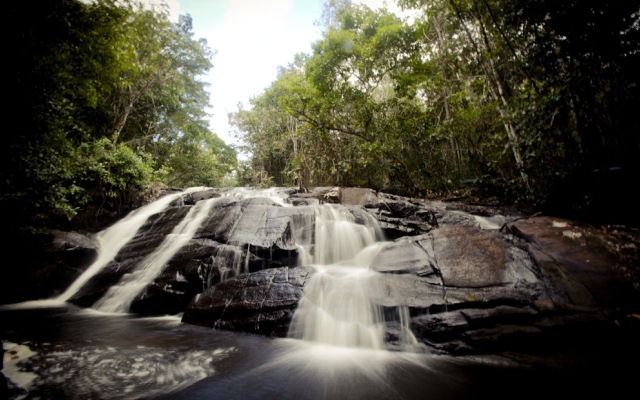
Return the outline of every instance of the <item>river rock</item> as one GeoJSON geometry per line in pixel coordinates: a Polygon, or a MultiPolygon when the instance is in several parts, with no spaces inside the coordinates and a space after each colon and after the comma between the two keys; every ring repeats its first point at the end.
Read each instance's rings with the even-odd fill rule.
{"type": "Polygon", "coordinates": [[[309,267],[282,267],[265,269],[251,274],[243,274],[220,283],[196,296],[181,318],[183,322],[215,328],[249,332],[268,335],[285,336],[294,311],[302,294],[304,285],[311,271],[309,267]]]}
{"type": "Polygon", "coordinates": [[[163,212],[150,216],[138,230],[135,235],[102,270],[91,278],[69,301],[81,307],[90,307],[98,300],[103,297],[109,288],[119,282],[125,274],[130,274],[146,257],[151,255],[155,249],[159,247],[166,237],[183,219],[191,207],[180,204],[168,208],[163,212]]]}
{"type": "MultiPolygon", "coordinates": [[[[193,297],[211,285],[219,282],[225,269],[228,277],[244,272],[256,272],[268,268],[297,265],[298,248],[293,239],[295,225],[291,219],[303,220],[315,216],[311,207],[283,207],[268,198],[238,199],[232,196],[216,196],[208,191],[185,196],[187,200],[177,201],[164,211],[150,217],[140,228],[133,239],[122,248],[111,262],[83,286],[79,292],[70,299],[72,303],[88,308],[104,296],[109,287],[120,281],[122,277],[132,272],[152,254],[178,225],[193,206],[194,198],[214,202],[203,223],[189,242],[180,248],[176,252],[164,266],[157,277],[132,301],[130,311],[142,315],[176,314],[182,312],[193,297]]],[[[310,236],[304,231],[311,226],[301,222],[295,234],[301,236],[310,236]]]]}
{"type": "MultiPolygon", "coordinates": [[[[138,294],[131,305],[131,312],[142,315],[183,314],[183,322],[215,328],[278,336],[286,335],[291,317],[308,279],[312,279],[312,266],[300,265],[303,255],[299,243],[313,244],[315,205],[342,203],[359,224],[372,217],[379,222],[385,241],[370,266],[375,273],[369,289],[371,300],[385,311],[388,341],[397,341],[400,323],[405,324],[426,351],[461,356],[494,355],[529,364],[580,362],[587,353],[606,363],[619,353],[640,354],[636,338],[640,328],[640,233],[627,227],[589,225],[570,220],[473,205],[402,197],[367,189],[326,187],[301,190],[281,188],[260,198],[237,199],[229,189],[209,189],[183,196],[163,211],[149,218],[113,260],[69,301],[80,306],[91,307],[113,285],[133,270],[159,247],[194,205],[206,200],[214,202],[202,225],[188,242],[174,253],[151,283],[138,294]],[[289,196],[284,202],[277,196],[277,190],[289,196]]],[[[28,266],[29,277],[12,274],[13,291],[2,294],[4,303],[34,299],[64,290],[93,260],[97,248],[90,235],[56,232],[49,240],[49,251],[28,266]],[[33,290],[33,276],[46,288],[33,290]]]]}

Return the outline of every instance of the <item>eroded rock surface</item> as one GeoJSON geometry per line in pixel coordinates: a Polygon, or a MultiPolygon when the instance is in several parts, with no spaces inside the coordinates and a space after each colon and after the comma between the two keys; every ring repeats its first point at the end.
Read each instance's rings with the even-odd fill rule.
{"type": "Polygon", "coordinates": [[[294,311],[302,295],[304,285],[310,273],[310,268],[302,266],[293,268],[283,267],[266,269],[250,274],[245,274],[222,282],[210,288],[198,295],[186,310],[182,318],[183,322],[220,329],[229,329],[285,337],[294,311]]]}
{"type": "MultiPolygon", "coordinates": [[[[112,286],[155,251],[195,204],[201,201],[215,201],[204,222],[190,240],[173,255],[156,278],[132,301],[131,312],[144,315],[184,313],[183,322],[216,328],[279,336],[284,336],[308,279],[313,279],[314,267],[302,264],[301,241],[313,245],[315,207],[320,204],[342,204],[360,224],[372,215],[378,221],[386,240],[370,267],[376,273],[369,290],[372,301],[383,309],[388,318],[387,337],[390,343],[397,339],[400,310],[407,310],[410,330],[429,351],[460,355],[498,355],[525,363],[580,362],[587,349],[605,362],[613,351],[640,354],[635,336],[640,332],[640,261],[638,231],[621,227],[597,227],[548,216],[531,215],[453,203],[405,198],[361,188],[318,188],[306,191],[282,188],[288,203],[282,203],[277,196],[239,199],[226,189],[213,189],[186,195],[166,210],[150,217],[116,257],[70,300],[79,306],[90,307],[112,286]]],[[[53,248],[60,266],[68,266],[71,259],[74,271],[82,270],[95,250],[89,238],[85,243],[75,235],[59,236],[58,247],[53,248]]]]}

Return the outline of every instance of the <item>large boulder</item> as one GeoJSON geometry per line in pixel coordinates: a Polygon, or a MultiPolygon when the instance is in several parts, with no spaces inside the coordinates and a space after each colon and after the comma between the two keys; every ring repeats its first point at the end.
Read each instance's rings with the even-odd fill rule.
{"type": "Polygon", "coordinates": [[[588,356],[610,361],[623,354],[638,354],[639,348],[632,337],[638,333],[638,312],[640,308],[637,273],[638,248],[635,244],[589,226],[549,217],[531,217],[506,223],[504,233],[497,231],[488,232],[469,227],[455,226],[435,230],[427,235],[426,258],[436,273],[414,268],[415,274],[407,274],[401,290],[393,297],[393,284],[386,282],[387,304],[402,301],[404,295],[414,292],[404,300],[411,307],[427,307],[428,313],[415,310],[410,325],[416,336],[431,348],[442,352],[458,354],[499,354],[527,363],[580,363],[588,356]],[[431,278],[431,283],[421,279],[420,275],[431,278]]]}
{"type": "Polygon", "coordinates": [[[150,216],[138,230],[133,238],[116,254],[115,258],[104,267],[85,284],[80,289],[69,301],[83,307],[90,307],[98,300],[104,296],[108,289],[119,282],[124,276],[133,272],[141,261],[142,262],[156,250],[165,239],[187,214],[191,206],[181,205],[169,207],[164,211],[150,216]]]}
{"type": "Polygon", "coordinates": [[[311,271],[310,267],[281,267],[265,269],[251,274],[243,274],[215,285],[197,296],[185,312],[182,319],[183,322],[215,328],[249,332],[268,335],[285,336],[294,311],[302,295],[304,285],[311,271]]]}
{"type": "MultiPolygon", "coordinates": [[[[369,267],[379,273],[369,289],[372,301],[384,309],[388,319],[387,338],[394,341],[401,309],[408,309],[410,328],[418,340],[433,351],[459,355],[480,354],[498,354],[529,363],[549,362],[549,354],[556,355],[554,362],[569,362],[576,359],[567,356],[593,350],[592,342],[618,350],[625,345],[629,351],[629,333],[636,330],[639,307],[637,269],[637,243],[622,235],[615,236],[594,227],[581,227],[577,223],[540,216],[525,216],[521,214],[441,202],[420,201],[364,190],[327,188],[321,193],[307,192],[304,198],[330,202],[344,201],[365,209],[378,219],[390,241],[384,245],[369,267]]],[[[205,323],[199,314],[198,324],[262,333],[257,324],[261,310],[248,306],[237,298],[232,302],[235,315],[242,314],[242,318],[226,321],[219,312],[225,293],[237,293],[243,281],[233,281],[233,291],[221,284],[215,318],[205,323]]],[[[192,321],[196,305],[188,306],[186,322],[192,321]]],[[[285,332],[283,328],[268,331],[273,334],[285,332]]],[[[206,298],[197,297],[199,303],[212,301],[206,298]]]]}
{"type": "MultiPolygon", "coordinates": [[[[340,204],[360,225],[374,217],[386,238],[369,264],[373,277],[367,291],[371,301],[382,309],[386,318],[386,338],[391,345],[400,339],[401,325],[408,327],[420,344],[429,351],[460,355],[496,354],[525,363],[549,362],[552,354],[555,363],[579,361],[587,351],[606,363],[615,353],[639,354],[636,338],[640,317],[640,236],[636,230],[619,227],[594,226],[548,216],[530,215],[482,206],[407,198],[365,189],[325,187],[308,190],[279,189],[258,197],[237,197],[231,189],[210,189],[183,195],[164,210],[148,218],[134,236],[100,272],[87,282],[70,301],[88,308],[105,295],[107,290],[148,260],[198,204],[212,201],[204,219],[195,234],[173,252],[156,276],[143,288],[132,302],[130,312],[146,315],[183,313],[183,322],[216,328],[279,336],[286,335],[292,315],[315,268],[300,264],[313,249],[316,206],[325,203],[340,204]]],[[[38,277],[38,283],[24,293],[20,300],[46,297],[64,290],[95,258],[98,246],[90,236],[56,231],[49,241],[46,267],[30,269],[29,278],[38,277]]],[[[11,279],[15,286],[28,287],[32,280],[11,279]]]]}
{"type": "Polygon", "coordinates": [[[206,200],[214,202],[201,225],[189,241],[175,251],[152,282],[138,294],[131,304],[130,311],[142,315],[176,314],[183,311],[193,297],[211,285],[241,273],[260,271],[267,268],[297,265],[299,249],[294,240],[294,235],[310,235],[304,231],[312,225],[293,221],[314,217],[314,210],[309,207],[284,207],[270,199],[260,197],[243,199],[227,196],[214,195],[208,192],[204,196],[197,191],[163,211],[150,217],[140,228],[133,239],[124,246],[110,263],[84,285],[69,301],[88,308],[105,295],[109,287],[119,282],[125,275],[130,274],[142,263],[146,263],[184,218],[196,202],[206,200]]]}
{"type": "Polygon", "coordinates": [[[638,290],[640,286],[640,270],[637,263],[640,253],[640,248],[637,235],[630,231],[626,233],[615,228],[599,227],[569,220],[544,216],[533,217],[508,223],[506,229],[514,235],[523,239],[528,253],[532,256],[540,272],[552,289],[550,293],[555,304],[561,306],[575,306],[594,307],[623,310],[628,313],[637,312],[638,290]]]}

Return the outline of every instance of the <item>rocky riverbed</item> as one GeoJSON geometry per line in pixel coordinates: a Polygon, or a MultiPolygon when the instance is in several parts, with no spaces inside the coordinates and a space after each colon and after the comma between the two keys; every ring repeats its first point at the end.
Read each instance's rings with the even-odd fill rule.
{"type": "MultiPolygon", "coordinates": [[[[525,365],[579,365],[585,362],[608,362],[640,353],[636,338],[640,327],[640,264],[638,231],[632,227],[592,225],[548,215],[530,214],[470,204],[407,198],[360,188],[316,188],[305,192],[290,188],[276,188],[277,196],[236,198],[226,189],[210,189],[184,194],[163,211],[151,216],[111,262],[68,300],[77,306],[90,307],[156,249],[198,202],[217,198],[194,236],[165,263],[161,272],[132,300],[130,312],[135,315],[182,315],[182,323],[270,336],[285,336],[306,285],[315,273],[314,265],[302,265],[298,238],[313,236],[309,222],[315,206],[322,204],[340,204],[360,223],[371,217],[379,224],[385,242],[369,267],[376,273],[370,284],[368,295],[385,316],[385,342],[390,349],[398,349],[404,327],[408,328],[424,351],[457,356],[490,356],[525,365]]],[[[15,264],[3,284],[3,304],[57,296],[95,260],[98,246],[94,236],[71,232],[53,232],[42,254],[25,256],[24,263],[15,264]]]]}

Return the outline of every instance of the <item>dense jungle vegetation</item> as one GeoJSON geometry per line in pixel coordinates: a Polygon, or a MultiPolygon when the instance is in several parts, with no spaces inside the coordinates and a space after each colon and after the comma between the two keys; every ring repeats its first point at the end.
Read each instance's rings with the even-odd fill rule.
{"type": "Polygon", "coordinates": [[[11,27],[5,69],[9,82],[2,160],[0,197],[3,220],[12,232],[44,228],[91,229],[138,206],[153,189],[168,187],[254,185],[259,186],[361,186],[405,195],[459,197],[548,210],[572,216],[597,218],[616,223],[638,221],[633,194],[640,168],[640,132],[638,118],[640,63],[640,7],[636,1],[520,0],[399,0],[399,6],[412,11],[413,18],[402,18],[383,9],[375,10],[343,0],[326,0],[321,21],[323,32],[310,54],[298,54],[269,87],[228,117],[244,148],[233,149],[207,128],[207,86],[199,79],[214,65],[215,53],[204,40],[193,38],[191,15],[172,23],[165,11],[144,9],[133,2],[53,0],[39,3],[12,2],[7,5],[11,27]],[[250,156],[238,162],[239,149],[250,156]]]}
{"type": "Polygon", "coordinates": [[[177,23],[171,23],[166,10],[142,8],[138,2],[52,0],[35,4],[16,2],[7,5],[14,28],[8,41],[11,56],[5,66],[8,70],[10,86],[6,115],[14,121],[7,129],[2,154],[2,209],[4,220],[19,229],[37,230],[42,227],[87,228],[101,224],[139,205],[150,191],[159,187],[217,186],[226,183],[225,178],[237,167],[236,151],[209,130],[206,111],[209,99],[202,77],[211,67],[214,54],[205,41],[193,39],[191,16],[181,16],[177,23]]]}
{"type": "Polygon", "coordinates": [[[326,2],[323,39],[314,44],[312,54],[300,54],[261,95],[251,100],[250,107],[230,115],[238,134],[253,155],[250,170],[259,172],[257,181],[273,184],[364,186],[408,195],[473,197],[553,211],[579,217],[612,217],[629,220],[636,214],[631,188],[637,180],[640,134],[637,111],[640,49],[640,6],[637,1],[478,0],[400,0],[399,5],[415,11],[411,20],[380,10],[351,5],[349,1],[326,2]]]}

